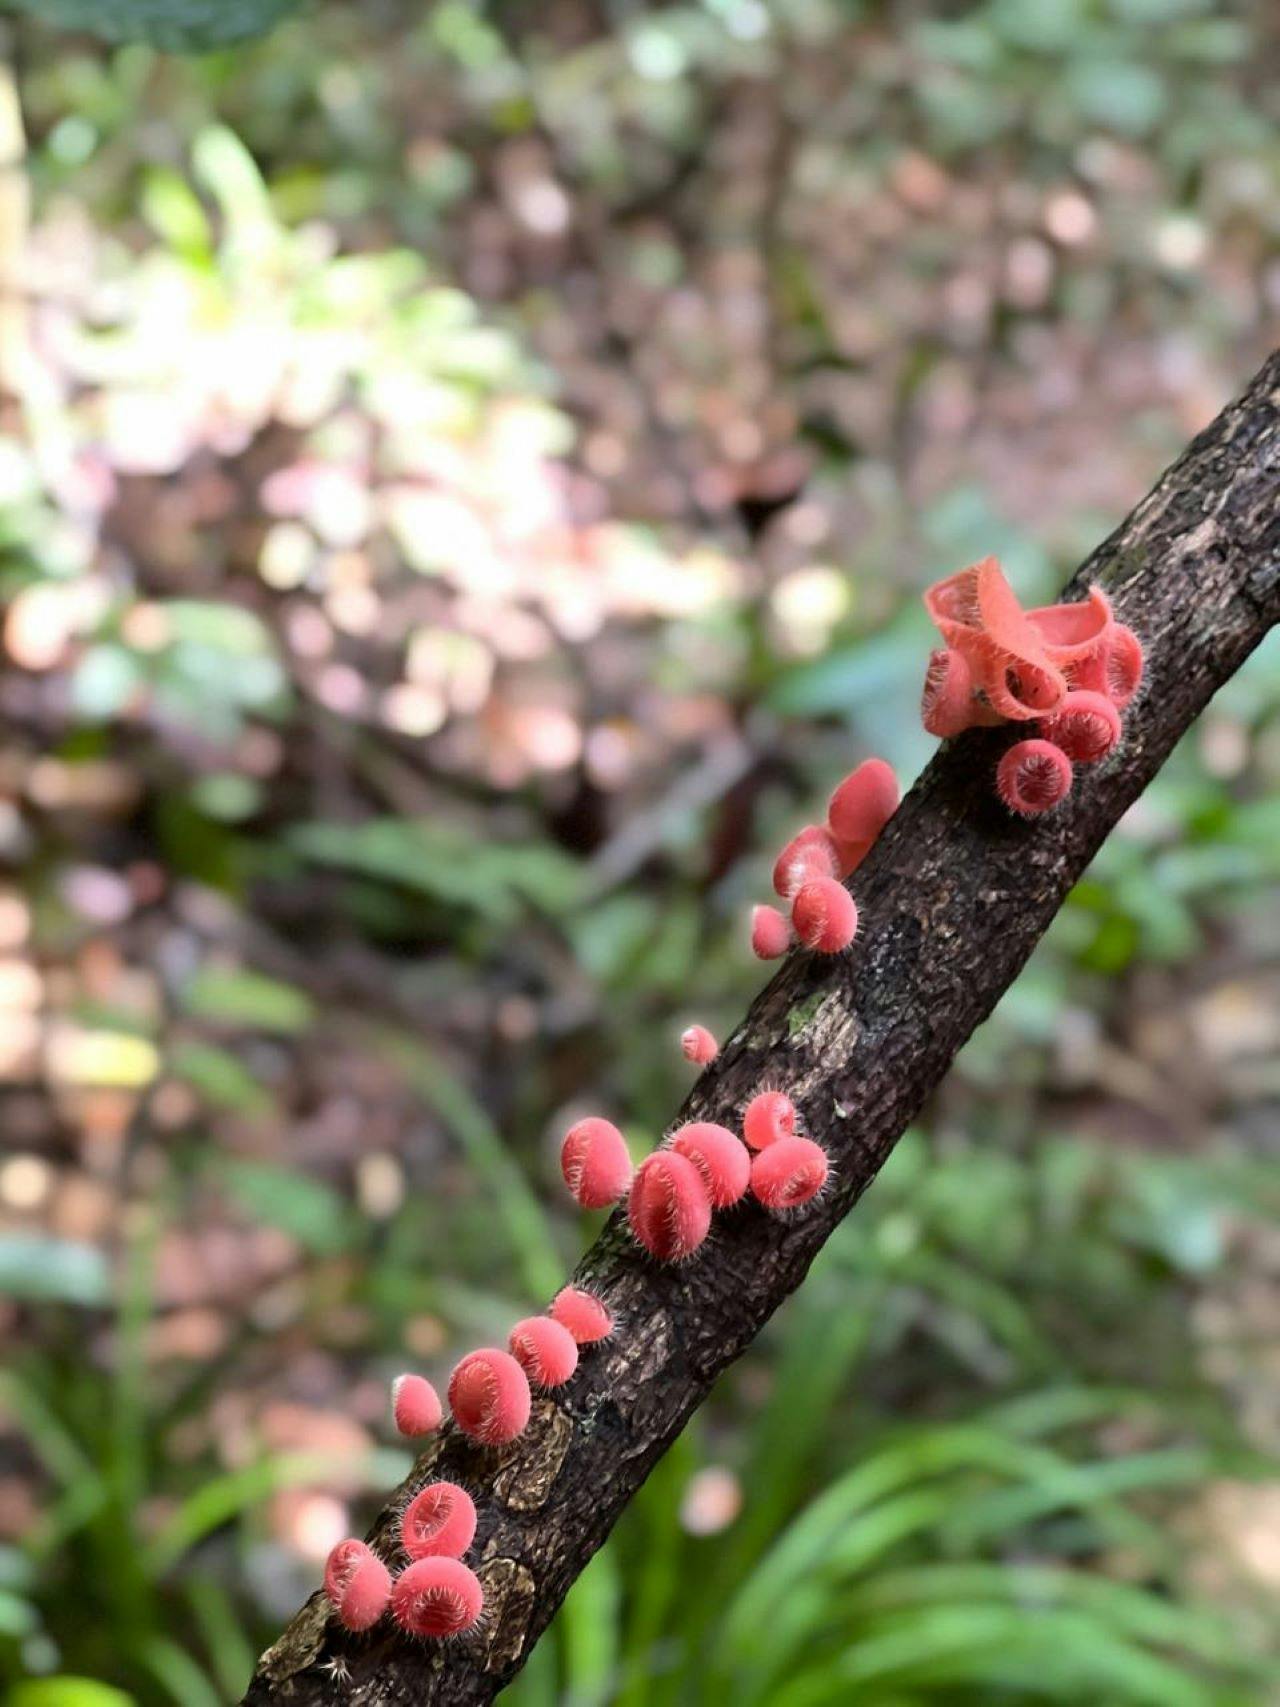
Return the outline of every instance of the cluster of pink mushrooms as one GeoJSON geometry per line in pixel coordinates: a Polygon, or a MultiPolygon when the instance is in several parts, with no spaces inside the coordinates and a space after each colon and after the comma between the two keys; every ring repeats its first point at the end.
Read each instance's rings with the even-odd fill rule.
{"type": "MultiPolygon", "coordinates": [[[[462,1561],[476,1534],[476,1508],[468,1492],[453,1482],[439,1480],[426,1484],[405,1507],[400,1518],[400,1544],[409,1562],[395,1577],[365,1542],[349,1537],[332,1548],[325,1567],[324,1589],[340,1622],[351,1631],[368,1631],[388,1612],[406,1634],[430,1638],[454,1637],[472,1628],[482,1616],[485,1595],[477,1575],[462,1561]]],[[[500,1447],[520,1436],[530,1419],[533,1386],[548,1389],[563,1385],[576,1370],[580,1349],[606,1340],[614,1330],[611,1314],[599,1299],[583,1289],[567,1287],[554,1298],[547,1315],[524,1318],[511,1329],[507,1349],[485,1348],[468,1353],[455,1367],[448,1385],[448,1401],[456,1427],[481,1446],[500,1447]]],[[[408,1439],[434,1434],[443,1421],[443,1405],[430,1381],[410,1372],[392,1383],[392,1408],[396,1428],[408,1439]]]]}
{"type": "MultiPolygon", "coordinates": [[[[634,1169],[626,1140],[613,1122],[594,1116],[579,1120],[566,1132],[561,1149],[561,1172],[574,1199],[587,1210],[609,1209],[626,1197],[628,1222],[639,1244],[657,1260],[676,1263],[691,1257],[709,1235],[713,1211],[738,1203],[748,1192],[772,1214],[790,1213],[815,1199],[829,1177],[828,1157],[820,1146],[796,1132],[796,1107],[781,1091],[761,1091],[745,1107],[742,1136],[711,1122],[688,1123],[674,1131],[664,1145],[634,1169]]],[[[352,1632],[368,1631],[388,1612],[405,1634],[438,1639],[460,1635],[480,1621],[484,1605],[482,1584],[463,1558],[475,1537],[477,1512],[470,1494],[452,1481],[426,1483],[400,1513],[399,1542],[408,1562],[395,1577],[367,1543],[351,1537],[334,1546],[325,1565],[324,1589],[339,1621],[352,1632]]],[[[455,1426],[483,1447],[501,1447],[519,1437],[530,1420],[533,1388],[549,1390],[564,1386],[578,1367],[580,1349],[610,1338],[615,1323],[603,1301],[581,1288],[566,1287],[543,1315],[524,1318],[511,1329],[506,1350],[491,1347],[470,1352],[455,1366],[446,1391],[455,1426]]],[[[392,1409],[396,1427],[407,1439],[427,1437],[441,1427],[444,1406],[430,1381],[409,1372],[392,1383],[392,1409]]],[[[685,1058],[704,1066],[719,1051],[708,1029],[693,1025],[681,1037],[685,1058]]]]}
{"type": "Polygon", "coordinates": [[[990,557],[930,586],[924,602],[946,645],[930,655],[922,697],[922,717],[927,730],[943,738],[972,727],[1010,722],[1036,726],[1036,736],[1017,742],[1002,757],[995,776],[998,795],[1010,810],[1029,817],[1059,805],[1071,791],[1075,766],[1100,762],[1114,749],[1121,736],[1121,714],[1139,688],[1143,670],[1143,648],[1133,631],[1117,621],[1104,590],[1092,586],[1084,600],[1023,611],[996,558],[990,557]]]}
{"type": "Polygon", "coordinates": [[[891,766],[881,758],[868,759],[841,782],[830,798],[826,823],[805,825],[785,846],[774,864],[773,886],[777,896],[790,903],[790,919],[773,905],[759,905],[753,909],[751,934],[752,950],[761,960],[781,957],[797,941],[818,953],[838,954],[853,941],[858,925],[858,908],[843,883],[864,859],[899,803],[899,785],[891,766]]]}
{"type": "MultiPolygon", "coordinates": [[[[924,601],[946,644],[930,657],[921,708],[926,730],[946,738],[974,725],[1037,723],[1039,735],[1013,745],[997,767],[997,791],[1012,811],[1033,816],[1058,804],[1072,788],[1073,766],[1103,759],[1120,739],[1120,713],[1136,692],[1144,668],[1141,645],[1131,630],[1115,621],[1107,595],[1093,587],[1084,602],[1023,611],[994,557],[933,584],[924,601]]],[[[658,1262],[685,1262],[708,1240],[713,1214],[751,1196],[771,1214],[788,1215],[813,1202],[829,1180],[829,1159],[820,1145],[797,1132],[797,1108],[782,1091],[763,1088],[744,1106],[741,1135],[712,1121],[682,1124],[636,1168],[620,1129],[602,1116],[579,1119],[566,1134],[561,1149],[562,1176],[576,1201],[587,1210],[610,1209],[625,1199],[628,1223],[637,1242],[658,1262]]],[[[437,1480],[423,1486],[401,1512],[399,1540],[408,1562],[395,1576],[366,1543],[352,1537],[335,1545],[327,1561],[323,1586],[339,1621],[351,1631],[368,1631],[387,1613],[409,1635],[438,1639],[459,1635],[476,1625],[485,1607],[481,1582],[463,1559],[474,1539],[478,1514],[469,1493],[453,1482],[437,1480]]],[[[777,856],[772,885],[791,913],[764,904],[752,912],[752,949],[762,959],[778,958],[797,942],[818,953],[835,954],[850,946],[858,927],[858,910],[843,881],[860,865],[899,803],[898,781],[887,762],[872,757],[843,780],[829,799],[826,823],[805,826],[777,856]]],[[[566,1286],[543,1315],[527,1317],[511,1328],[507,1349],[485,1348],[466,1354],[452,1372],[446,1395],[456,1427],[482,1447],[499,1448],[518,1437],[530,1421],[533,1388],[563,1387],[578,1367],[580,1351],[611,1337],[615,1321],[602,1301],[586,1290],[566,1286]]],[[[444,1408],[431,1382],[410,1372],[392,1384],[392,1410],[400,1434],[421,1439],[440,1428],[444,1408]]],[[[708,1028],[693,1024],[680,1039],[687,1060],[704,1067],[719,1049],[708,1028]]]]}
{"type": "MultiPolygon", "coordinates": [[[[828,1158],[820,1146],[796,1133],[796,1108],[782,1092],[764,1091],[752,1099],[744,1113],[744,1141],[727,1128],[707,1122],[685,1124],[636,1169],[621,1131],[607,1119],[589,1116],[575,1123],[562,1140],[561,1169],[568,1188],[582,1208],[607,1210],[626,1197],[629,1224],[638,1242],[658,1261],[683,1262],[706,1241],[714,1209],[726,1209],[750,1192],[768,1211],[783,1215],[816,1198],[829,1177],[828,1158]]],[[[333,1547],[326,1563],[324,1589],[339,1621],[350,1631],[368,1631],[387,1613],[410,1636],[440,1639],[459,1635],[476,1626],[485,1607],[482,1584],[463,1558],[475,1539],[476,1505],[463,1487],[438,1479],[420,1489],[401,1512],[398,1540],[409,1562],[395,1576],[367,1543],[351,1537],[333,1547]]],[[[446,1393],[456,1427],[483,1447],[502,1447],[520,1436],[530,1420],[533,1387],[549,1390],[563,1386],[577,1369],[580,1349],[606,1340],[615,1329],[612,1315],[600,1299],[580,1288],[567,1287],[558,1294],[545,1315],[523,1318],[510,1331],[507,1349],[485,1348],[466,1354],[453,1370],[446,1393]]],[[[441,1427],[444,1406],[430,1381],[409,1372],[392,1383],[392,1409],[396,1427],[407,1439],[427,1437],[441,1427]]],[[[685,1057],[704,1066],[718,1051],[707,1028],[695,1025],[681,1037],[685,1057]]]]}
{"type": "MultiPolygon", "coordinates": [[[[638,1243],[659,1262],[683,1262],[707,1240],[714,1211],[728,1209],[749,1195],[775,1215],[792,1212],[812,1201],[828,1182],[829,1161],[822,1147],[796,1132],[797,1114],[792,1101],[779,1091],[762,1091],[746,1105],[741,1139],[732,1129],[712,1122],[690,1122],[678,1128],[634,1170],[626,1140],[612,1121],[592,1116],[579,1121],[566,1133],[561,1152],[562,1175],[575,1200],[587,1209],[606,1209],[625,1199],[629,1226],[638,1243]]],[[[681,1040],[687,1057],[703,1066],[715,1056],[716,1044],[705,1027],[691,1027],[681,1040]]]]}

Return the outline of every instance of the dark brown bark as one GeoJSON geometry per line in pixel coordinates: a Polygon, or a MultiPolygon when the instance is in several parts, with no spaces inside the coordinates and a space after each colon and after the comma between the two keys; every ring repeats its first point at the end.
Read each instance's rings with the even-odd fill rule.
{"type": "Polygon", "coordinates": [[[1009,730],[973,731],[940,749],[853,881],[863,924],[852,950],[832,960],[793,953],[688,1097],[680,1115],[738,1125],[744,1104],[763,1082],[786,1089],[834,1160],[835,1189],[807,1213],[780,1223],[749,1204],[719,1217],[706,1247],[684,1267],[661,1267],[639,1253],[616,1215],[581,1263],[576,1278],[605,1297],[621,1326],[609,1347],[588,1353],[562,1396],[537,1399],[531,1429],[507,1450],[484,1452],[447,1426],[382,1513],[370,1537],[388,1562],[400,1565],[394,1522],[407,1497],[428,1478],[451,1476],[479,1493],[480,1523],[473,1555],[489,1605],[483,1634],[443,1646],[404,1641],[387,1620],[370,1637],[345,1636],[316,1595],[262,1659],[246,1704],[485,1704],[510,1679],[625,1506],[717,1378],[801,1281],[824,1240],[856,1201],[971,1032],[991,1012],[1110,830],[1143,789],[1195,717],[1280,617],[1280,351],[1239,398],[1220,415],[1074,577],[1068,597],[1098,581],[1147,647],[1147,676],[1115,760],[1081,774],[1066,807],[1036,822],[1014,821],[994,800],[991,776],[1009,730]]]}

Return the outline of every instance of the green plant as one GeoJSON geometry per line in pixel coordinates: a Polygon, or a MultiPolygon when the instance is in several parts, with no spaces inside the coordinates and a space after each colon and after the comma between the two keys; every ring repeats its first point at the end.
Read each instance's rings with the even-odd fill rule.
{"type": "MultiPolygon", "coordinates": [[[[204,1459],[182,1462],[170,1449],[170,1433],[198,1415],[207,1395],[208,1369],[186,1378],[157,1380],[147,1358],[154,1227],[134,1244],[125,1269],[110,1335],[110,1368],[87,1353],[70,1320],[49,1317],[43,1356],[20,1358],[0,1376],[0,1407],[35,1460],[46,1491],[40,1517],[19,1550],[6,1553],[17,1594],[0,1602],[0,1675],[14,1679],[55,1663],[121,1684],[141,1700],[209,1707],[238,1696],[251,1670],[257,1633],[245,1605],[206,1557],[211,1540],[228,1537],[274,1493],[294,1487],[325,1485],[338,1475],[375,1487],[404,1472],[408,1458],[397,1450],[373,1450],[361,1464],[321,1451],[264,1452],[240,1466],[220,1468],[204,1459]]],[[[93,1684],[69,1677],[16,1684],[13,1700],[41,1707],[98,1707],[93,1684]]]]}
{"type": "Polygon", "coordinates": [[[300,4],[300,0],[6,0],[8,6],[36,12],[45,23],[69,30],[88,31],[112,41],[143,40],[163,50],[201,53],[265,33],[300,4]]]}
{"type": "Polygon", "coordinates": [[[1132,1336],[1179,1272],[1181,1237],[1172,1231],[1193,1202],[1209,1218],[1250,1198],[1259,1180],[1252,1167],[1108,1156],[1067,1140],[1017,1162],[972,1151],[946,1159],[909,1139],[855,1222],[847,1224],[790,1306],[772,1351],[769,1397],[749,1409],[732,1392],[660,1468],[617,1533],[611,1624],[597,1634],[612,1669],[585,1682],[556,1638],[508,1694],[514,1707],[558,1700],[666,1707],[730,1697],[761,1704],[826,1702],[1073,1703],[1094,1693],[1111,1702],[1237,1707],[1258,1701],[1273,1637],[1244,1639],[1242,1625],[1189,1590],[1167,1519],[1223,1477],[1274,1473],[1236,1440],[1228,1420],[1187,1369],[1162,1371],[1157,1395],[1114,1384],[1091,1342],[1055,1347],[1040,1325],[1058,1289],[1079,1294],[1085,1316],[1100,1285],[1132,1336]],[[680,1516],[707,1476],[724,1479],[726,1457],[743,1500],[740,1515],[705,1539],[680,1516]],[[929,1389],[929,1417],[902,1424],[903,1391],[937,1355],[952,1368],[952,1393],[929,1389]],[[1078,1185],[1068,1209],[1060,1186],[1074,1168],[1078,1185]],[[981,1397],[993,1380],[1008,1396],[981,1397]]]}
{"type": "MultiPolygon", "coordinates": [[[[5,1010],[20,1164],[55,1181],[33,1227],[0,1235],[0,1288],[18,1349],[5,1375],[5,1448],[34,1510],[33,1534],[0,1550],[0,1670],[20,1707],[230,1700],[269,1629],[268,1596],[314,1583],[270,1525],[279,1454],[232,1463],[191,1424],[218,1401],[264,1408],[302,1374],[339,1410],[363,1378],[491,1338],[558,1287],[579,1234],[548,1147],[578,1087],[634,1113],[637,1144],[653,1145],[687,1081],[669,1046],[692,990],[717,1035],[754,982],[739,930],[773,847],[822,806],[822,778],[872,749],[910,778],[932,747],[914,722],[926,627],[915,584],[994,544],[1018,585],[1045,595],[1122,490],[1137,490],[1269,329],[1257,258],[1268,250],[1273,125],[1251,77],[1268,41],[1256,7],[1164,0],[924,8],[739,0],[603,9],[576,35],[559,7],[317,5],[248,47],[185,60],[54,31],[45,0],[10,21],[29,147],[41,384],[20,435],[0,444],[0,587],[12,704],[0,828],[31,938],[2,959],[6,996],[36,976],[58,1046],[16,1050],[26,1012],[5,1010]],[[61,1189],[107,1193],[112,1227],[172,1191],[194,1230],[229,1224],[289,1250],[283,1328],[242,1312],[204,1365],[112,1359],[153,1313],[123,1304],[109,1237],[43,1225],[61,1189]],[[283,620],[300,616],[361,678],[366,712],[334,714],[283,620]],[[562,719],[553,766],[512,764],[512,722],[544,702],[562,719]],[[127,1103],[130,1135],[114,1172],[82,1106],[127,1103]],[[572,487],[538,556],[522,517],[572,487]],[[413,684],[403,724],[379,708],[413,684]]],[[[714,1700],[752,1668],[750,1614],[843,1489],[849,1549],[795,1601],[796,1689],[893,1707],[1097,1698],[1260,1702],[1249,1656],[1274,1628],[1273,1608],[1245,1617],[1235,1665],[1205,1640],[1187,1520],[1231,1477],[1275,1474],[1246,1451],[1237,1419],[1268,1411],[1246,1314],[1280,1210],[1254,1129],[1272,1091],[1264,928],[1279,874],[1277,635],[1224,692],[1101,856],[825,1266],[713,1402],[581,1581],[511,1696],[524,1707],[714,1700]],[[1164,1057],[1146,1049],[1172,1023],[1219,1038],[1182,1127],[1181,1029],[1164,1057]],[[1023,1648],[1034,1623],[1054,1664],[1032,1675],[1023,1648]],[[1150,1486],[1114,1486],[1131,1455],[1150,1486]]],[[[64,22],[160,21],[168,47],[207,5],[61,5],[64,22]]],[[[218,5],[228,32],[284,6],[218,5]]]]}

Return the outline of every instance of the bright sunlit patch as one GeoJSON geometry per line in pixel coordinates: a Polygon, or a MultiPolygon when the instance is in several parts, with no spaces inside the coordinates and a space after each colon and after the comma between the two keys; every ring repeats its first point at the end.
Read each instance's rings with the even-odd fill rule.
{"type": "Polygon", "coordinates": [[[0,1199],[8,1208],[21,1213],[34,1211],[45,1201],[52,1187],[53,1171],[42,1158],[25,1154],[14,1157],[0,1165],[0,1199]]]}
{"type": "Polygon", "coordinates": [[[382,719],[390,727],[407,736],[421,739],[430,736],[443,726],[447,716],[447,708],[443,697],[438,691],[407,682],[395,684],[383,694],[380,704],[382,719]]]}
{"type": "Polygon", "coordinates": [[[441,691],[454,711],[466,715],[479,711],[489,697],[494,676],[494,658],[488,646],[472,634],[435,627],[422,627],[413,632],[406,653],[406,674],[411,681],[433,691],[441,691]]]}
{"type": "Polygon", "coordinates": [[[52,1080],[75,1085],[89,1085],[126,1089],[138,1088],[150,1083],[159,1072],[159,1055],[149,1040],[121,1032],[84,1029],[68,1022],[61,1022],[51,1028],[46,1043],[46,1068],[52,1080]]]}
{"type": "Polygon", "coordinates": [[[540,236],[557,236],[567,230],[572,216],[572,208],[568,197],[562,188],[550,178],[538,177],[521,184],[511,193],[512,206],[519,220],[531,231],[540,236]]]}
{"type": "Polygon", "coordinates": [[[1155,232],[1153,246],[1157,259],[1172,271],[1191,271],[1205,259],[1209,244],[1208,234],[1203,224],[1192,215],[1174,214],[1161,221],[1155,232]]]}
{"type": "Polygon", "coordinates": [[[349,1514],[344,1502],[330,1495],[318,1492],[307,1492],[297,1498],[287,1518],[288,1527],[286,1537],[295,1552],[306,1559],[316,1561],[324,1560],[334,1545],[343,1538],[348,1528],[349,1514]]]}
{"type": "Polygon", "coordinates": [[[1045,204],[1044,223],[1049,235],[1064,246],[1075,247],[1087,243],[1096,231],[1097,217],[1093,206],[1080,192],[1073,190],[1062,190],[1051,195],[1045,204]]]}
{"type": "Polygon", "coordinates": [[[159,652],[174,639],[174,631],[171,617],[163,605],[152,601],[141,601],[126,612],[121,621],[121,634],[135,650],[151,653],[159,652]]]}
{"type": "Polygon", "coordinates": [[[828,643],[832,629],[848,613],[851,603],[850,585],[846,577],[830,565],[813,564],[784,577],[774,590],[771,600],[772,611],[791,649],[808,655],[821,651],[828,643]]]}
{"type": "Polygon", "coordinates": [[[0,1080],[19,1080],[31,1076],[36,1070],[41,1039],[41,1029],[38,1019],[31,1013],[9,1011],[3,1017],[3,1022],[0,1026],[0,1080]]]}
{"type": "Polygon", "coordinates": [[[299,522],[281,521],[271,525],[264,537],[259,557],[259,574],[267,585],[282,591],[300,586],[305,582],[318,554],[317,544],[309,529],[299,522]]]}
{"type": "Polygon", "coordinates": [[[43,996],[43,981],[37,968],[28,961],[18,958],[0,959],[0,1013],[8,1014],[14,1010],[32,1011],[38,1008],[43,996]]]}
{"type": "Polygon", "coordinates": [[[51,581],[25,587],[12,598],[4,623],[4,645],[11,659],[21,668],[33,671],[49,671],[61,662],[75,627],[75,611],[66,586],[51,581]]]}
{"type": "Polygon", "coordinates": [[[535,769],[553,771],[565,769],[577,762],[581,753],[582,733],[577,721],[567,712],[556,706],[526,706],[518,712],[514,726],[515,738],[535,769]]]}
{"type": "Polygon", "coordinates": [[[400,1207],[405,1195],[405,1180],[404,1171],[398,1158],[384,1151],[378,1151],[361,1156],[356,1169],[356,1187],[361,1209],[373,1219],[387,1219],[400,1207]]]}
{"type": "Polygon", "coordinates": [[[0,892],[0,951],[11,950],[22,946],[27,940],[30,929],[30,911],[25,901],[19,896],[11,892],[0,892]]]}
{"type": "Polygon", "coordinates": [[[743,1495],[741,1484],[734,1472],[722,1466],[709,1466],[693,1474],[686,1486],[680,1506],[680,1523],[686,1532],[700,1537],[717,1534],[728,1528],[736,1519],[742,1509],[743,1495]]]}

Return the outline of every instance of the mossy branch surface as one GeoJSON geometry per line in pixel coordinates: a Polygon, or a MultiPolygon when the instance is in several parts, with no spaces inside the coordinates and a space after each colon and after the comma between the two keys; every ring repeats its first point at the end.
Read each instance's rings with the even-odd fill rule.
{"type": "Polygon", "coordinates": [[[403,1564],[394,1535],[400,1511],[427,1479],[447,1476],[474,1493],[480,1516],[473,1558],[486,1592],[486,1617],[473,1635],[441,1645],[407,1639],[386,1619],[367,1637],[346,1634],[315,1595],[264,1656],[245,1698],[246,1707],[339,1703],[460,1707],[489,1702],[521,1666],[569,1588],[716,1379],[801,1281],[826,1238],[855,1204],[971,1032],[990,1014],[1106,837],[1210,699],[1280,618],[1280,351],[1201,435],[1072,579],[1066,598],[1100,582],[1147,649],[1143,690],[1126,715],[1123,745],[1107,763],[1084,771],[1064,807],[1037,820],[1013,819],[995,800],[991,774],[1017,730],[972,730],[941,748],[851,881],[863,922],[852,949],[830,959],[793,951],[675,1116],[739,1127],[745,1103],[764,1085],[785,1090],[834,1162],[830,1191],[793,1220],[775,1220],[749,1201],[718,1217],[711,1237],[688,1263],[663,1267],[641,1253],[616,1214],[579,1265],[575,1279],[604,1297],[619,1325],[614,1340],[584,1356],[574,1379],[554,1396],[536,1397],[529,1430],[509,1447],[486,1452],[447,1424],[378,1518],[369,1538],[390,1565],[403,1564]]]}

